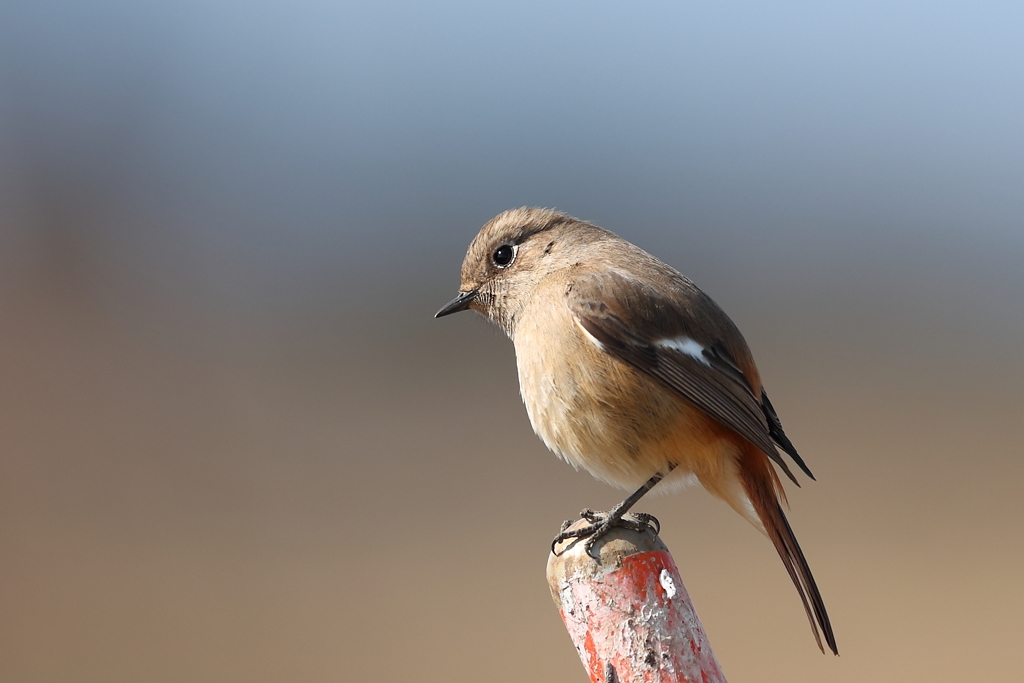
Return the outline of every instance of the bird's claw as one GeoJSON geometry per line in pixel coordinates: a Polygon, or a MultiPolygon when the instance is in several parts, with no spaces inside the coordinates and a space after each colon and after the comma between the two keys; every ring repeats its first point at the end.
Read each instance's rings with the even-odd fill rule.
{"type": "Polygon", "coordinates": [[[572,539],[585,539],[584,551],[593,558],[592,550],[597,541],[615,527],[619,527],[642,533],[649,530],[656,536],[660,534],[660,521],[652,515],[647,513],[632,513],[627,517],[610,513],[596,512],[590,509],[584,509],[579,516],[589,523],[577,529],[569,530],[574,521],[569,519],[563,522],[559,533],[553,540],[551,544],[551,553],[557,556],[561,554],[556,548],[559,543],[572,539]]]}
{"type": "Polygon", "coordinates": [[[641,513],[632,513],[633,516],[638,524],[642,527],[641,531],[649,529],[653,532],[655,536],[660,535],[660,521],[652,514],[639,512],[641,513]]]}

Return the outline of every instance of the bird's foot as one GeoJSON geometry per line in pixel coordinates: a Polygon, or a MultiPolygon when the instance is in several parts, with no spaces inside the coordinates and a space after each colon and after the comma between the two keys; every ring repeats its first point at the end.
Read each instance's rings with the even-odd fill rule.
{"type": "Polygon", "coordinates": [[[557,544],[570,539],[586,539],[584,547],[585,552],[593,557],[591,551],[595,544],[599,540],[613,528],[618,527],[638,532],[652,531],[656,537],[660,532],[660,522],[653,515],[646,513],[630,513],[627,517],[625,511],[596,512],[588,508],[580,511],[580,517],[589,523],[576,529],[569,529],[576,521],[567,519],[562,525],[560,533],[553,539],[551,546],[551,552],[557,556],[561,552],[556,550],[557,544]]]}

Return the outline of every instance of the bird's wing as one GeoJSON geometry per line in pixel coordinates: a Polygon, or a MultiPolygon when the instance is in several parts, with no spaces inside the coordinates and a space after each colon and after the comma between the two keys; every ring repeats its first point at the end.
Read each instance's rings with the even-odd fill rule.
{"type": "Polygon", "coordinates": [[[581,327],[604,351],[661,382],[680,396],[755,445],[773,460],[795,484],[796,479],[774,445],[767,411],[755,394],[748,379],[732,358],[722,341],[697,333],[698,325],[694,314],[683,299],[664,295],[636,278],[615,272],[604,272],[577,277],[566,291],[567,304],[581,327]]]}

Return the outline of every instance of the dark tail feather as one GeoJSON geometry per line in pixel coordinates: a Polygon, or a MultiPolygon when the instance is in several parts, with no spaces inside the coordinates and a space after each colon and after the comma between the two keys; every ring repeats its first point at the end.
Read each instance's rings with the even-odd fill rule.
{"type": "Polygon", "coordinates": [[[835,638],[825,606],[807,562],[781,506],[775,488],[781,485],[766,458],[758,451],[747,456],[742,471],[744,487],[762,522],[769,537],[774,544],[799,594],[819,648],[824,652],[821,637],[822,633],[826,643],[834,654],[838,654],[835,638]]]}

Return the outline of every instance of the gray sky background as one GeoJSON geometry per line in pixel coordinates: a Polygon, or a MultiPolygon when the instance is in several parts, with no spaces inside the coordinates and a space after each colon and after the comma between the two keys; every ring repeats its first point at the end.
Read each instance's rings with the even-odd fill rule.
{"type": "Polygon", "coordinates": [[[16,249],[4,248],[8,262],[33,251],[41,207],[54,194],[92,214],[82,248],[112,267],[184,274],[197,294],[290,301],[323,294],[323,278],[418,278],[454,269],[474,228],[501,209],[523,204],[553,206],[599,222],[690,270],[741,269],[757,280],[767,277],[926,278],[930,287],[1020,288],[1024,205],[1024,49],[1019,39],[1024,11],[1015,3],[603,3],[227,3],[40,2],[8,10],[0,32],[0,153],[5,213],[30,217],[13,223],[16,249]]]}

